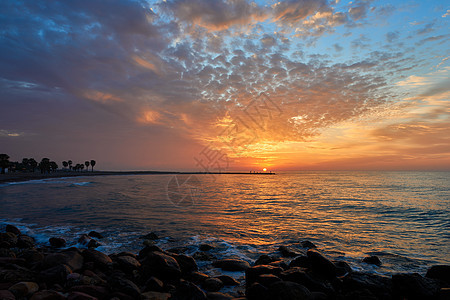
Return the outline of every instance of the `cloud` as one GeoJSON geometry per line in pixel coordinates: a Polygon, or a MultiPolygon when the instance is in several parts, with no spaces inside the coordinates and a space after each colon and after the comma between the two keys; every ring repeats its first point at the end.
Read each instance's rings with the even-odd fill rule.
{"type": "Polygon", "coordinates": [[[441,18],[444,18],[450,15],[450,10],[447,10],[445,14],[441,16],[443,17],[441,18]]]}

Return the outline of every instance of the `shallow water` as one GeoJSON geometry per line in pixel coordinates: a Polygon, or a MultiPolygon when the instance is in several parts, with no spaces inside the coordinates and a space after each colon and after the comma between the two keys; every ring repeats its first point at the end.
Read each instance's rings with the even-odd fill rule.
{"type": "Polygon", "coordinates": [[[382,273],[409,271],[423,272],[431,264],[450,264],[450,172],[298,172],[294,173],[280,173],[274,176],[242,175],[140,175],[61,178],[0,185],[0,221],[3,225],[12,222],[45,244],[50,236],[61,236],[76,244],[77,235],[94,230],[105,232],[103,251],[114,252],[124,250],[135,251],[143,247],[139,236],[152,230],[163,238],[158,242],[163,248],[190,244],[190,251],[195,253],[197,244],[205,241],[216,245],[216,254],[222,256],[236,256],[252,261],[261,253],[275,252],[279,245],[293,245],[302,240],[311,240],[333,258],[349,261],[353,268],[382,273]],[[361,259],[371,253],[377,254],[384,263],[381,268],[359,263],[361,259]]]}

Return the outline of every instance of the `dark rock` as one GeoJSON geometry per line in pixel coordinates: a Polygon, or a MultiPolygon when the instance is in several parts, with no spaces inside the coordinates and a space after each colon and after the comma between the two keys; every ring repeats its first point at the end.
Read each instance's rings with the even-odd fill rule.
{"type": "Polygon", "coordinates": [[[210,300],[231,300],[234,298],[230,296],[230,295],[218,292],[208,292],[207,295],[207,299],[210,300]]]}
{"type": "Polygon", "coordinates": [[[8,248],[0,248],[0,257],[6,257],[15,258],[16,256],[15,252],[9,249],[9,245],[8,248]]]}
{"type": "Polygon", "coordinates": [[[370,274],[357,272],[353,272],[348,274],[343,279],[343,286],[344,292],[348,292],[367,289],[379,299],[392,299],[392,287],[390,278],[383,276],[374,274],[370,274]]]}
{"type": "Polygon", "coordinates": [[[317,248],[315,244],[310,241],[306,240],[307,241],[301,241],[300,243],[303,248],[312,249],[313,249],[317,248]]]}
{"type": "Polygon", "coordinates": [[[115,260],[117,262],[121,269],[125,271],[126,272],[131,272],[140,268],[141,266],[140,262],[133,257],[129,256],[118,256],[120,257],[116,257],[115,260]]]}
{"type": "Polygon", "coordinates": [[[84,293],[78,292],[71,292],[68,297],[67,299],[70,300],[98,300],[97,298],[84,293]]]}
{"type": "Polygon", "coordinates": [[[171,248],[166,251],[172,253],[176,254],[180,254],[184,253],[190,249],[187,247],[173,247],[175,248],[171,248]]]}
{"type": "Polygon", "coordinates": [[[8,232],[12,233],[18,236],[21,235],[21,232],[16,226],[8,224],[9,225],[6,225],[5,231],[8,232]]]}
{"type": "Polygon", "coordinates": [[[66,265],[62,264],[57,266],[49,268],[40,272],[39,276],[44,282],[49,283],[53,283],[64,284],[66,281],[68,275],[72,273],[71,268],[66,265]]]}
{"type": "Polygon", "coordinates": [[[371,292],[367,289],[360,289],[362,290],[351,291],[347,293],[344,295],[344,299],[353,300],[378,300],[378,298],[371,292]]]}
{"type": "Polygon", "coordinates": [[[205,291],[212,292],[216,292],[220,290],[224,285],[222,281],[220,279],[216,278],[208,278],[202,283],[202,287],[205,291]]]}
{"type": "Polygon", "coordinates": [[[151,291],[162,292],[164,291],[164,283],[156,277],[153,276],[149,278],[145,284],[145,288],[144,289],[145,292],[151,291]]]}
{"type": "Polygon", "coordinates": [[[347,262],[343,261],[335,261],[334,263],[336,267],[336,275],[339,276],[344,276],[349,273],[353,271],[352,270],[350,266],[347,262]]]}
{"type": "Polygon", "coordinates": [[[309,259],[313,272],[317,273],[317,274],[326,278],[332,278],[336,276],[337,272],[336,267],[333,262],[317,251],[311,249],[307,251],[307,256],[309,259]]]}
{"type": "Polygon", "coordinates": [[[77,239],[78,244],[85,246],[87,246],[87,245],[91,239],[91,237],[86,234],[82,234],[78,240],[77,239]]]}
{"type": "Polygon", "coordinates": [[[255,261],[255,265],[267,265],[273,262],[277,261],[277,259],[268,255],[264,254],[263,254],[255,261]]]}
{"type": "Polygon", "coordinates": [[[11,264],[15,264],[17,265],[24,266],[26,262],[25,259],[21,258],[9,257],[0,257],[0,266],[11,264]]]}
{"type": "Polygon", "coordinates": [[[100,243],[94,239],[90,239],[86,246],[86,247],[90,249],[94,249],[101,246],[101,243],[100,243]]]}
{"type": "Polygon", "coordinates": [[[198,287],[194,284],[188,281],[186,281],[182,280],[178,285],[176,289],[172,295],[171,300],[207,300],[206,294],[198,287]]]}
{"type": "Polygon", "coordinates": [[[39,287],[37,283],[33,282],[18,282],[9,288],[8,290],[14,294],[16,298],[23,298],[31,295],[39,290],[39,287]]]}
{"type": "Polygon", "coordinates": [[[129,256],[134,258],[136,259],[139,257],[135,254],[130,252],[122,252],[118,253],[117,255],[115,255],[116,257],[125,256],[129,256]]]}
{"type": "Polygon", "coordinates": [[[320,292],[311,292],[310,297],[307,299],[312,300],[325,300],[330,299],[329,296],[324,293],[320,292]]]}
{"type": "Polygon", "coordinates": [[[58,253],[52,253],[45,256],[44,261],[44,265],[47,267],[52,267],[63,264],[67,265],[74,271],[81,269],[83,266],[84,260],[83,256],[79,253],[77,249],[73,248],[74,249],[71,248],[66,251],[58,253]]]}
{"type": "Polygon", "coordinates": [[[102,286],[88,285],[77,285],[79,286],[75,286],[70,289],[71,292],[79,292],[84,293],[97,298],[102,299],[106,297],[108,293],[108,289],[107,288],[102,286]]]}
{"type": "Polygon", "coordinates": [[[0,283],[15,283],[23,281],[30,281],[35,282],[37,278],[37,276],[36,272],[34,272],[25,268],[17,266],[15,266],[14,269],[6,269],[0,268],[0,283]]]}
{"type": "Polygon", "coordinates": [[[450,285],[450,265],[435,265],[428,269],[427,274],[426,272],[426,277],[436,279],[446,283],[450,285]]]}
{"type": "Polygon", "coordinates": [[[155,252],[159,252],[164,253],[164,251],[162,249],[155,245],[151,245],[153,246],[147,246],[141,250],[140,251],[138,257],[139,259],[143,259],[150,253],[155,252]]]}
{"type": "Polygon", "coordinates": [[[450,288],[441,288],[439,292],[439,300],[446,300],[450,299],[450,288]]]}
{"type": "Polygon", "coordinates": [[[279,276],[283,270],[281,268],[269,265],[259,265],[250,268],[246,270],[245,274],[246,282],[247,287],[251,285],[252,283],[256,282],[259,275],[266,274],[271,274],[277,276],[279,276]]]}
{"type": "Polygon", "coordinates": [[[67,298],[61,294],[60,293],[53,290],[43,290],[35,293],[30,299],[31,300],[64,300],[67,298]]]}
{"type": "Polygon", "coordinates": [[[213,262],[213,266],[216,267],[223,269],[221,270],[230,271],[244,271],[249,268],[250,268],[250,264],[247,262],[242,260],[236,259],[224,259],[213,262]]]}
{"type": "Polygon", "coordinates": [[[440,287],[435,280],[429,278],[425,278],[415,272],[414,274],[396,274],[392,275],[392,285],[393,293],[396,297],[401,298],[405,298],[410,300],[417,299],[428,299],[437,298],[439,291],[440,287]]]}
{"type": "Polygon", "coordinates": [[[14,295],[14,294],[7,290],[0,290],[0,299],[3,300],[16,300],[16,299],[14,295]]]}
{"type": "Polygon", "coordinates": [[[311,263],[308,257],[306,256],[301,255],[292,260],[289,265],[289,268],[295,267],[310,268],[311,268],[311,263]]]}
{"type": "Polygon", "coordinates": [[[198,267],[196,261],[190,256],[189,256],[182,254],[172,254],[174,255],[170,255],[175,258],[179,265],[182,273],[184,274],[188,274],[192,272],[198,271],[198,267]]]}
{"type": "Polygon", "coordinates": [[[207,244],[202,244],[199,246],[199,250],[202,251],[208,251],[213,249],[215,248],[211,245],[207,244]]]}
{"type": "Polygon", "coordinates": [[[300,284],[293,282],[285,281],[281,281],[273,284],[269,287],[268,293],[270,299],[275,300],[290,300],[297,299],[295,300],[309,299],[311,293],[307,288],[300,284]]]}
{"type": "Polygon", "coordinates": [[[89,270],[84,270],[83,273],[83,275],[92,279],[92,283],[90,284],[99,285],[106,285],[106,276],[98,271],[95,274],[93,271],[89,270]]]}
{"type": "Polygon", "coordinates": [[[281,280],[278,276],[271,274],[263,274],[258,276],[257,281],[258,282],[267,287],[276,282],[281,281],[281,280]]]}
{"type": "Polygon", "coordinates": [[[215,259],[217,258],[213,255],[209,253],[203,252],[196,252],[193,254],[193,258],[200,261],[210,261],[215,259]]]}
{"type": "Polygon", "coordinates": [[[156,240],[160,238],[153,232],[151,232],[145,235],[140,237],[140,239],[152,240],[156,240]]]}
{"type": "Polygon", "coordinates": [[[140,299],[141,297],[141,292],[138,286],[133,282],[132,281],[122,277],[118,276],[114,276],[108,280],[108,284],[110,285],[111,289],[115,291],[124,293],[124,294],[132,296],[135,299],[140,299]]]}
{"type": "Polygon", "coordinates": [[[112,263],[112,261],[110,257],[103,253],[99,251],[91,249],[87,249],[82,252],[82,254],[86,262],[93,262],[96,267],[101,268],[108,268],[112,263]]]}
{"type": "Polygon", "coordinates": [[[168,300],[171,296],[171,294],[169,293],[165,293],[159,292],[152,291],[144,293],[143,292],[142,296],[144,300],[168,300]]]}
{"type": "Polygon", "coordinates": [[[239,281],[238,281],[232,277],[227,275],[222,275],[215,277],[221,280],[225,286],[236,286],[240,285],[239,281]]]}
{"type": "Polygon", "coordinates": [[[246,298],[249,300],[270,300],[268,293],[268,288],[259,283],[255,282],[248,287],[246,291],[246,298]]]}
{"type": "Polygon", "coordinates": [[[94,231],[91,231],[87,234],[91,237],[101,239],[105,238],[103,236],[103,235],[98,232],[94,231]]]}
{"type": "Polygon", "coordinates": [[[374,265],[381,266],[382,262],[380,260],[377,256],[368,256],[370,257],[365,257],[362,261],[368,264],[372,264],[374,265]]]}
{"type": "Polygon", "coordinates": [[[282,256],[285,257],[294,257],[305,254],[301,252],[293,249],[289,247],[285,246],[280,246],[278,250],[280,251],[282,256]]]}
{"type": "Polygon", "coordinates": [[[197,272],[193,272],[187,276],[186,275],[186,279],[196,284],[200,284],[209,277],[209,276],[203,273],[197,272]]]}
{"type": "Polygon", "coordinates": [[[0,239],[1,247],[4,248],[12,248],[16,246],[18,242],[18,237],[14,233],[8,232],[0,232],[0,239]]]}
{"type": "Polygon", "coordinates": [[[66,240],[62,238],[57,238],[53,237],[49,239],[49,242],[51,246],[57,248],[61,248],[66,246],[66,240]]]}
{"type": "Polygon", "coordinates": [[[163,280],[168,279],[177,280],[181,275],[181,270],[179,265],[177,261],[172,257],[161,252],[155,251],[147,254],[146,258],[142,262],[142,266],[141,268],[144,276],[154,276],[163,280]]]}
{"type": "Polygon", "coordinates": [[[35,249],[28,249],[23,251],[22,251],[19,256],[21,258],[25,259],[26,263],[27,266],[31,268],[41,264],[44,260],[44,254],[41,252],[35,249]]]}
{"type": "Polygon", "coordinates": [[[280,276],[283,280],[298,283],[304,286],[310,290],[310,291],[327,293],[325,294],[329,295],[333,295],[335,293],[333,288],[329,282],[320,280],[316,278],[311,274],[307,273],[303,268],[295,267],[282,272],[280,276]]]}
{"type": "Polygon", "coordinates": [[[35,242],[34,238],[31,237],[27,235],[22,235],[24,234],[20,235],[19,235],[17,243],[17,247],[22,248],[32,248],[35,246],[35,242]]]}
{"type": "Polygon", "coordinates": [[[115,293],[111,293],[108,297],[109,300],[137,300],[131,296],[121,292],[113,292],[115,293]]]}

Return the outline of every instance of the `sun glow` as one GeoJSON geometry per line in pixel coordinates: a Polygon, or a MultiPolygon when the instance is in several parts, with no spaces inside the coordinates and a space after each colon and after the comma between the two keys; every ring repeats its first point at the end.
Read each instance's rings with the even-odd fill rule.
{"type": "Polygon", "coordinates": [[[267,171],[267,168],[264,168],[262,169],[264,173],[265,172],[267,171]]]}

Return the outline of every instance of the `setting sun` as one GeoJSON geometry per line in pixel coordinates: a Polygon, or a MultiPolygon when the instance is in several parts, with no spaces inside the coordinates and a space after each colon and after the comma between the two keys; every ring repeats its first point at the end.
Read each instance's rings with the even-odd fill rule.
{"type": "Polygon", "coordinates": [[[261,169],[265,172],[268,170],[265,168],[261,169]]]}

